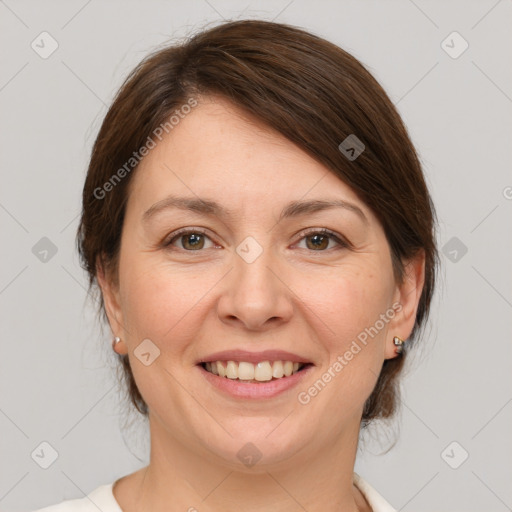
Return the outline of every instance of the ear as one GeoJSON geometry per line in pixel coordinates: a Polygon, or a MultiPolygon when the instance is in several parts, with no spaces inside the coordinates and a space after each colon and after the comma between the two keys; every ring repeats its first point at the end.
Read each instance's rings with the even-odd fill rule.
{"type": "Polygon", "coordinates": [[[395,309],[396,313],[389,325],[388,336],[386,340],[385,359],[390,359],[396,357],[396,347],[393,342],[393,337],[397,336],[406,342],[414,327],[419,302],[423,289],[425,278],[425,253],[422,248],[414,257],[404,263],[404,275],[403,282],[397,285],[394,297],[394,304],[400,305],[395,309]]]}
{"type": "Polygon", "coordinates": [[[123,341],[125,339],[126,331],[123,326],[124,326],[122,311],[120,304],[120,298],[118,282],[116,278],[105,271],[104,263],[100,257],[97,258],[97,272],[96,277],[101,290],[106,312],[113,337],[117,336],[121,338],[121,342],[117,343],[114,349],[118,354],[127,354],[126,345],[123,341]]]}

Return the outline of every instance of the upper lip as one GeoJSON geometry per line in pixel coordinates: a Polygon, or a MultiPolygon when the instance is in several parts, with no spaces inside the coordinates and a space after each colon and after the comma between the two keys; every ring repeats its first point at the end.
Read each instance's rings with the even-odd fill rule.
{"type": "Polygon", "coordinates": [[[311,363],[308,359],[302,356],[289,352],[281,350],[270,349],[268,350],[256,352],[252,352],[244,350],[227,350],[219,352],[206,356],[198,362],[198,364],[217,361],[239,361],[249,362],[254,364],[265,361],[289,361],[303,363],[311,363]]]}

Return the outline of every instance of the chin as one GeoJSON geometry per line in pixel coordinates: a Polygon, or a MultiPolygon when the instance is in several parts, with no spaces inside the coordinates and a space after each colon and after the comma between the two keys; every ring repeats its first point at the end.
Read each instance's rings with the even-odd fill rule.
{"type": "Polygon", "coordinates": [[[265,472],[272,468],[274,470],[280,466],[285,467],[298,453],[307,448],[310,438],[305,432],[293,432],[288,425],[281,428],[277,426],[282,419],[274,422],[269,427],[269,418],[246,418],[236,420],[237,428],[232,427],[228,430],[232,437],[227,434],[221,438],[212,439],[211,436],[203,440],[203,444],[207,450],[215,456],[221,459],[226,466],[233,470],[252,473],[265,472]]]}

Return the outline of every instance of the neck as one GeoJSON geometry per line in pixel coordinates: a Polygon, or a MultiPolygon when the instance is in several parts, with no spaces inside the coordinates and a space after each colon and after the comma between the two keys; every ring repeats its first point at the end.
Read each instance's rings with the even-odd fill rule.
{"type": "Polygon", "coordinates": [[[353,483],[353,475],[359,430],[359,422],[355,422],[338,437],[336,444],[329,446],[319,446],[312,450],[305,449],[295,453],[285,461],[268,464],[258,463],[251,467],[243,467],[232,465],[206,451],[189,449],[189,444],[170,437],[159,422],[150,420],[151,440],[150,464],[133,475],[131,481],[125,485],[121,496],[119,485],[115,495],[124,512],[147,510],[155,512],[177,510],[192,512],[238,512],[241,508],[245,512],[254,512],[264,510],[270,512],[295,512],[302,509],[311,512],[354,512],[371,509],[353,483]]]}

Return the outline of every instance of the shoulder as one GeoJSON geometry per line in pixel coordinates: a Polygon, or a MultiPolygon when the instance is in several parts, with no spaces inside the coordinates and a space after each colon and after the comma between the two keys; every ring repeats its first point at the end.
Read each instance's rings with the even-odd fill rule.
{"type": "Polygon", "coordinates": [[[371,508],[373,512],[397,512],[396,509],[391,506],[370,484],[354,471],[353,475],[353,479],[354,483],[363,495],[367,501],[371,508]]]}
{"type": "Polygon", "coordinates": [[[52,505],[32,511],[33,512],[98,512],[99,509],[103,512],[122,512],[122,511],[115,499],[112,490],[113,483],[101,485],[82,498],[67,500],[57,504],[52,505]]]}

